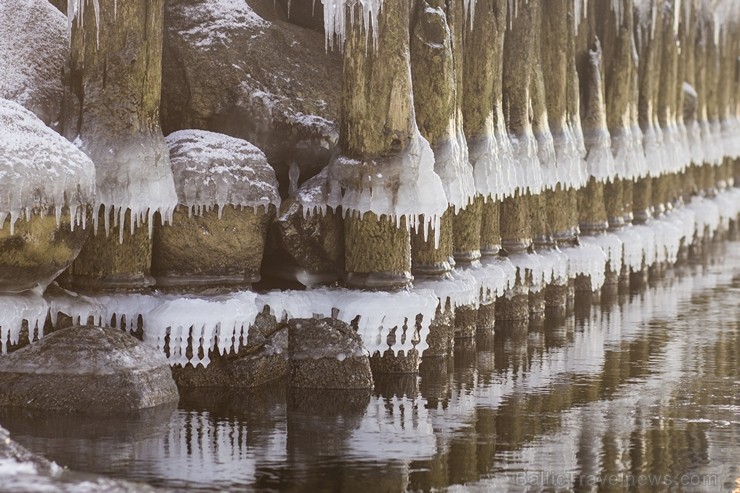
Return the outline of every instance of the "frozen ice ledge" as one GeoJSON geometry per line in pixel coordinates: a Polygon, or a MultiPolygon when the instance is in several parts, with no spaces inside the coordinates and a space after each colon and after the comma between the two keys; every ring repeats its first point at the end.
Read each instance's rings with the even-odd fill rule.
{"type": "Polygon", "coordinates": [[[133,331],[141,319],[144,341],[165,351],[165,339],[169,337],[168,357],[172,364],[209,365],[208,352],[216,349],[223,354],[238,350],[259,313],[267,306],[279,321],[287,318],[336,317],[347,323],[354,323],[369,354],[389,349],[395,352],[415,349],[422,353],[426,348],[426,337],[438,307],[478,306],[500,296],[508,296],[520,272],[527,270],[530,274],[529,292],[535,292],[550,284],[562,284],[579,275],[589,276],[594,291],[603,285],[607,269],[618,272],[625,266],[633,272],[660,262],[676,262],[680,245],[689,245],[707,232],[712,233],[724,229],[740,212],[740,188],[731,188],[720,193],[713,199],[695,198],[691,203],[645,225],[627,227],[616,233],[582,237],[580,245],[537,253],[487,259],[479,265],[453,271],[447,279],[417,281],[412,289],[394,293],[357,291],[338,288],[321,288],[304,291],[238,292],[232,294],[207,296],[162,294],[136,294],[89,297],[58,289],[51,290],[42,296],[33,293],[0,297],[0,347],[3,353],[12,345],[18,344],[22,334],[31,340],[42,337],[46,320],[56,327],[60,314],[65,314],[77,323],[86,323],[91,316],[100,325],[114,325],[133,331]],[[394,328],[414,332],[414,336],[387,338],[394,328]],[[193,356],[187,357],[188,338],[193,340],[193,356]],[[26,321],[28,330],[21,331],[26,321]]]}

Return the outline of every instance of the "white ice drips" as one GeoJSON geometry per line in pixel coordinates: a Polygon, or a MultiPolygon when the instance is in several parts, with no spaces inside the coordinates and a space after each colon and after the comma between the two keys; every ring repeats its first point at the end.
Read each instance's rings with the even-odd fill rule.
{"type": "Polygon", "coordinates": [[[587,166],[582,151],[579,147],[576,137],[570,124],[565,124],[562,132],[553,134],[553,142],[557,165],[557,183],[561,185],[564,189],[568,189],[572,188],[577,189],[585,186],[588,180],[587,166]]]}
{"type": "Polygon", "coordinates": [[[59,223],[63,207],[68,207],[72,227],[83,222],[85,208],[95,202],[95,168],[91,160],[62,137],[48,127],[32,113],[16,103],[0,98],[0,182],[0,229],[4,228],[5,219],[10,217],[10,233],[14,233],[14,224],[22,214],[29,220],[32,212],[44,214],[50,209],[54,209],[59,223]]]}
{"type": "Polygon", "coordinates": [[[337,154],[330,164],[326,201],[322,199],[312,207],[308,204],[308,211],[326,205],[336,210],[340,206],[345,215],[357,214],[361,217],[368,212],[395,219],[399,228],[404,218],[406,227],[422,231],[426,239],[431,225],[435,235],[435,245],[439,245],[439,231],[440,219],[449,206],[440,177],[434,171],[434,155],[429,144],[416,129],[406,149],[399,155],[374,159],[356,160],[337,154]]]}
{"type": "MultiPolygon", "coordinates": [[[[541,169],[543,189],[553,190],[560,183],[559,178],[559,164],[557,160],[553,136],[548,127],[545,127],[544,131],[539,131],[534,135],[537,143],[537,154],[541,169]]],[[[540,118],[546,122],[546,115],[543,115],[540,118]]]]}
{"type": "Polygon", "coordinates": [[[344,46],[347,29],[353,29],[355,24],[359,22],[366,34],[366,43],[370,45],[370,36],[372,36],[372,46],[374,50],[377,46],[379,16],[385,0],[321,0],[324,7],[324,27],[326,39],[326,50],[333,49],[336,42],[341,50],[344,46]],[[360,8],[359,20],[355,18],[355,8],[360,8]]]}
{"type": "Polygon", "coordinates": [[[219,216],[226,205],[255,208],[273,206],[279,210],[281,200],[278,191],[278,185],[273,168],[269,165],[263,152],[247,141],[216,133],[199,130],[182,130],[170,134],[165,140],[169,148],[171,165],[179,202],[196,214],[218,205],[219,216]]]}
{"type": "Polygon", "coordinates": [[[189,363],[195,367],[199,365],[206,367],[210,363],[209,352],[217,347],[222,355],[237,351],[240,345],[240,338],[246,341],[249,328],[254,322],[259,311],[256,302],[256,295],[252,292],[240,292],[235,294],[205,298],[189,297],[166,300],[146,315],[144,335],[146,342],[163,350],[165,337],[169,335],[169,360],[172,365],[185,365],[189,363]],[[189,359],[186,352],[192,340],[192,353],[189,359]]]}
{"type": "Polygon", "coordinates": [[[595,129],[587,133],[584,133],[584,140],[587,151],[586,160],[589,176],[603,182],[611,179],[617,175],[615,165],[614,157],[612,153],[612,146],[610,134],[606,129],[595,129]]]}
{"type": "Polygon", "coordinates": [[[470,164],[468,150],[468,144],[462,129],[456,127],[454,120],[450,120],[448,128],[448,138],[441,142],[433,149],[435,161],[434,170],[440,178],[449,205],[454,207],[455,214],[472,202],[476,193],[476,186],[473,174],[473,169],[470,164]]]}
{"type": "Polygon", "coordinates": [[[543,176],[541,167],[538,156],[537,142],[531,131],[526,131],[519,135],[510,134],[510,140],[513,152],[513,158],[515,165],[515,174],[514,181],[516,189],[523,193],[529,192],[533,194],[537,194],[541,192],[543,188],[543,176]]]}
{"type": "Polygon", "coordinates": [[[34,291],[22,294],[14,295],[0,295],[0,353],[5,354],[8,349],[8,344],[15,345],[19,343],[22,326],[25,320],[28,324],[29,339],[33,338],[34,330],[38,331],[38,338],[43,336],[44,323],[49,310],[49,306],[46,300],[34,291]]]}
{"type": "Polygon", "coordinates": [[[485,121],[486,130],[483,135],[467,140],[470,162],[473,168],[475,187],[478,194],[487,199],[490,197],[497,200],[513,195],[516,188],[515,181],[515,170],[513,162],[513,151],[505,129],[498,133],[494,127],[494,117],[491,113],[485,121]]]}

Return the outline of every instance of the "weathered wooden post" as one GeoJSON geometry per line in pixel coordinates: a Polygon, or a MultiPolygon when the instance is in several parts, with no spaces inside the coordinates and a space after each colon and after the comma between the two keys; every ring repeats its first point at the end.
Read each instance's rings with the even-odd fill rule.
{"type": "MultiPolygon", "coordinates": [[[[330,165],[329,206],[343,208],[345,215],[345,262],[347,285],[360,288],[396,289],[408,286],[411,281],[411,247],[409,230],[411,226],[422,228],[430,223],[439,234],[437,219],[447,210],[447,201],[438,176],[433,171],[434,157],[428,143],[420,136],[416,125],[413,104],[409,46],[409,24],[411,7],[408,2],[385,2],[381,10],[370,16],[370,26],[362,22],[349,22],[352,12],[337,12],[336,16],[345,16],[347,30],[344,45],[344,62],[340,135],[340,152],[330,165]]],[[[355,19],[364,19],[359,5],[353,5],[355,19]]]]}
{"type": "Polygon", "coordinates": [[[435,155],[435,171],[441,177],[445,193],[451,205],[440,220],[439,245],[435,245],[434,235],[428,235],[425,240],[423,231],[419,230],[412,234],[412,273],[416,276],[441,277],[452,269],[454,215],[471,204],[475,193],[472,169],[468,161],[467,146],[462,125],[462,31],[464,27],[463,1],[444,2],[440,0],[418,0],[416,4],[411,35],[411,69],[414,92],[414,104],[418,126],[421,133],[430,143],[435,155]]]}
{"type": "Polygon", "coordinates": [[[150,231],[156,211],[167,219],[177,202],[169,160],[169,156],[159,124],[163,14],[163,0],[100,0],[95,9],[91,4],[83,13],[79,12],[73,24],[69,72],[65,74],[67,85],[62,123],[64,136],[77,143],[96,165],[99,210],[95,210],[95,222],[102,222],[105,228],[90,237],[71,269],[71,285],[80,290],[146,289],[153,283],[150,273],[152,242],[146,228],[138,227],[148,221],[150,231]],[[111,226],[117,230],[109,235],[111,226]]]}

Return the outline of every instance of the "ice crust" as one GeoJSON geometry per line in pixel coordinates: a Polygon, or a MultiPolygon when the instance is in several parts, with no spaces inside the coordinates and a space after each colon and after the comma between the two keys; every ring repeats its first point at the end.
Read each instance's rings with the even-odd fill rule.
{"type": "Polygon", "coordinates": [[[246,292],[208,296],[164,294],[128,294],[87,297],[55,288],[43,296],[33,293],[0,297],[0,344],[3,350],[19,341],[23,320],[28,321],[31,335],[43,336],[43,324],[49,314],[52,325],[56,326],[60,312],[71,317],[75,323],[85,323],[91,318],[96,323],[134,331],[142,322],[144,341],[163,350],[165,338],[169,337],[169,357],[172,364],[208,365],[208,352],[216,348],[223,353],[237,350],[246,339],[248,329],[266,305],[279,320],[296,318],[329,317],[334,316],[347,323],[355,321],[366,350],[371,354],[389,349],[395,352],[416,349],[423,353],[430,325],[438,308],[453,310],[461,306],[478,306],[500,296],[508,296],[518,279],[525,279],[528,292],[537,292],[549,283],[561,285],[578,275],[589,276],[592,290],[598,290],[604,283],[607,267],[613,272],[620,272],[624,266],[633,272],[657,263],[676,262],[680,245],[692,243],[696,238],[727,228],[730,220],[740,214],[740,188],[731,188],[719,193],[715,199],[696,198],[684,207],[675,209],[644,225],[628,226],[617,232],[582,238],[579,246],[504,257],[484,258],[482,263],[456,269],[444,279],[417,281],[412,289],[395,293],[362,291],[333,288],[321,288],[302,291],[274,291],[261,294],[246,292]],[[193,357],[186,358],[188,336],[196,342],[193,357]],[[396,341],[388,345],[388,336],[396,327],[396,341]],[[418,314],[422,320],[416,325],[418,314]]]}
{"type": "Polygon", "coordinates": [[[172,133],[165,139],[170,151],[170,159],[179,203],[187,207],[191,213],[199,214],[218,205],[219,215],[227,204],[237,207],[267,208],[271,205],[279,209],[281,200],[278,191],[278,185],[273,168],[269,165],[263,152],[247,141],[212,132],[197,130],[183,130],[172,133]]]}
{"type": "Polygon", "coordinates": [[[45,214],[49,209],[55,210],[58,224],[64,207],[68,208],[72,226],[84,225],[86,207],[95,203],[95,168],[91,160],[66,140],[48,127],[32,113],[18,104],[8,100],[0,99],[0,195],[0,229],[4,228],[6,219],[10,218],[10,233],[14,234],[14,225],[22,214],[28,221],[33,213],[45,214]]]}
{"type": "MultiPolygon", "coordinates": [[[[311,193],[301,195],[300,200],[306,213],[318,211],[325,212],[327,207],[337,210],[341,207],[344,215],[357,214],[361,217],[368,212],[394,219],[400,228],[403,218],[406,229],[413,228],[424,233],[426,239],[431,225],[435,235],[435,245],[439,244],[439,219],[449,206],[440,175],[434,172],[435,156],[429,144],[416,129],[414,135],[406,149],[398,156],[370,158],[362,160],[352,159],[337,153],[330,164],[327,173],[316,180],[326,180],[325,183],[312,183],[311,193]]],[[[467,200],[468,191],[457,196],[461,200],[467,200]]],[[[467,183],[465,176],[457,175],[461,184],[467,183]]],[[[448,182],[448,190],[453,185],[448,182]]]]}

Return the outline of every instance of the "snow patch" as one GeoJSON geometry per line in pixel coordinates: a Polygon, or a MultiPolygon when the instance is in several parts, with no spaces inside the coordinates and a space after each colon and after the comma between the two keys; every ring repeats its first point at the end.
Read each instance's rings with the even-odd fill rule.
{"type": "Polygon", "coordinates": [[[4,99],[0,99],[0,134],[4,135],[0,143],[0,229],[4,228],[6,218],[10,217],[10,234],[14,235],[14,225],[23,212],[28,221],[33,213],[45,214],[49,209],[55,210],[59,225],[63,208],[68,207],[72,226],[85,223],[87,206],[95,202],[95,168],[91,160],[62,137],[47,127],[35,115],[18,104],[4,99]]]}

